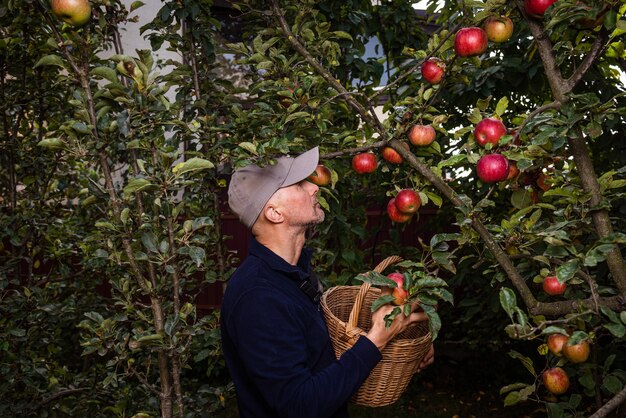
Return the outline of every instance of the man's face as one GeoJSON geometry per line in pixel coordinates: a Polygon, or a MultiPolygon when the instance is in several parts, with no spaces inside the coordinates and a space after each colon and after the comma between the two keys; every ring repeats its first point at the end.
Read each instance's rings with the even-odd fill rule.
{"type": "Polygon", "coordinates": [[[303,181],[287,187],[282,188],[277,191],[275,196],[283,210],[287,221],[292,226],[296,226],[309,227],[320,223],[325,219],[325,214],[317,200],[318,186],[304,179],[303,181]]]}

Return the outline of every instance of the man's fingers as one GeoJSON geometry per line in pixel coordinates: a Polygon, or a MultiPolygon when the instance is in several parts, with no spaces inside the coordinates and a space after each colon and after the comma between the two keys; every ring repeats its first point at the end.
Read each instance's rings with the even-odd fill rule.
{"type": "Polygon", "coordinates": [[[428,316],[423,312],[412,312],[409,318],[410,319],[410,323],[414,323],[419,322],[428,321],[428,316]]]}

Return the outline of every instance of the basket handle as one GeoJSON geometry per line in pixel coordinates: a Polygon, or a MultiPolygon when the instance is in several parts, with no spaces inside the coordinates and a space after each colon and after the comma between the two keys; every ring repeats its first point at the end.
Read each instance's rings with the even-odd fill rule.
{"type": "MultiPolygon", "coordinates": [[[[349,319],[346,325],[346,329],[348,332],[356,328],[358,323],[359,315],[365,296],[369,290],[371,286],[371,284],[367,282],[363,282],[357,295],[355,299],[355,302],[350,313],[349,319]]],[[[390,256],[381,261],[373,270],[378,273],[382,273],[387,267],[398,262],[402,261],[402,258],[394,255],[395,256],[390,256]]]]}

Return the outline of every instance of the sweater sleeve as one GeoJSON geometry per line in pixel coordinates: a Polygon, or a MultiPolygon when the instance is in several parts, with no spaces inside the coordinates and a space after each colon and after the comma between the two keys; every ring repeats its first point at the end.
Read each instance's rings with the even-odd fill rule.
{"type": "Polygon", "coordinates": [[[231,311],[226,325],[249,374],[249,377],[260,391],[268,404],[274,409],[279,417],[329,417],[346,402],[359,387],[382,357],[376,346],[367,338],[361,337],[350,350],[346,351],[340,358],[315,374],[311,372],[307,363],[308,359],[305,334],[312,332],[326,332],[326,330],[315,330],[310,327],[310,319],[303,317],[303,311],[292,303],[284,303],[279,293],[256,289],[241,296],[231,311]]]}

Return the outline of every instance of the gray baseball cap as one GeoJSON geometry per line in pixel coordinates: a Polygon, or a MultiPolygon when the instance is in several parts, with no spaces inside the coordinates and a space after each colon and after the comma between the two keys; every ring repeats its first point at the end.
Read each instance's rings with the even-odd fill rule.
{"type": "Polygon", "coordinates": [[[281,188],[295,184],[309,177],[316,169],[319,159],[319,148],[315,147],[295,157],[286,156],[278,158],[275,165],[267,165],[263,167],[253,164],[246,166],[235,171],[231,177],[228,190],[228,202],[231,209],[248,228],[252,227],[266,204],[275,192],[281,188]]]}

